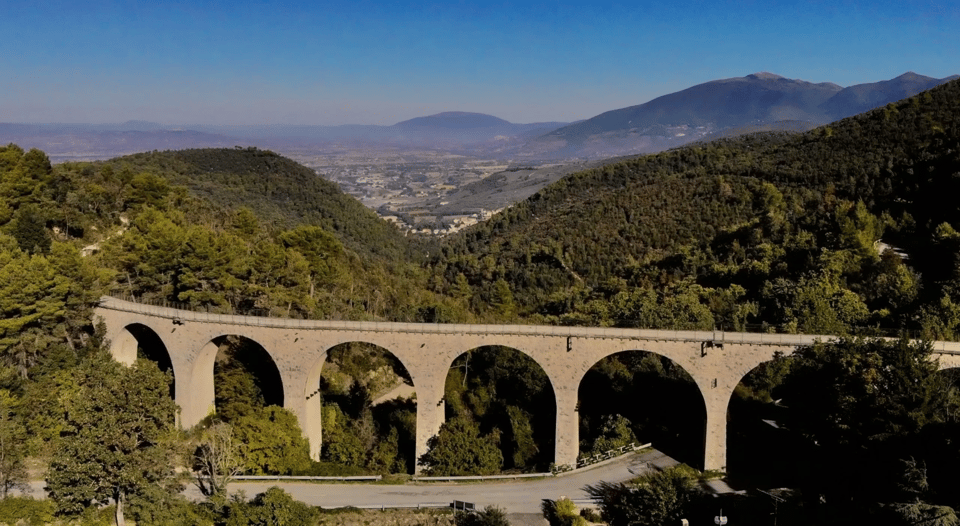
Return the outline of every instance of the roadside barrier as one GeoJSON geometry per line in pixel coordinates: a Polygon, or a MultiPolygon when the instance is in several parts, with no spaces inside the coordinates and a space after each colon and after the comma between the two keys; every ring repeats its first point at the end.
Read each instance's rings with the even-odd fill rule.
{"type": "Polygon", "coordinates": [[[263,476],[253,475],[241,475],[233,477],[234,480],[243,481],[342,481],[346,482],[355,481],[362,481],[366,482],[383,480],[381,475],[371,476],[277,476],[267,475],[263,476]]]}
{"type": "Polygon", "coordinates": [[[405,504],[388,504],[370,505],[348,506],[359,509],[372,509],[376,510],[397,509],[435,509],[452,508],[454,504],[447,502],[445,503],[427,503],[405,504]]]}
{"type": "Polygon", "coordinates": [[[552,473],[556,475],[569,472],[612,459],[616,458],[625,454],[652,447],[652,443],[640,445],[632,442],[631,443],[608,451],[587,457],[579,457],[575,467],[567,464],[552,467],[552,473]]]}
{"type": "Polygon", "coordinates": [[[476,481],[493,480],[514,479],[551,477],[555,474],[549,471],[544,473],[533,473],[517,474],[495,475],[467,476],[414,476],[411,480],[418,481],[476,481]]]}

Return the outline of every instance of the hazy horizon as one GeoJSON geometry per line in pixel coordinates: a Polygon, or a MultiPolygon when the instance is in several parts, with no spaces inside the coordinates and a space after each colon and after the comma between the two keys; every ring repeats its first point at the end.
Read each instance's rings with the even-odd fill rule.
{"type": "Polygon", "coordinates": [[[960,24],[960,7],[932,2],[710,2],[623,4],[612,2],[460,2],[454,5],[405,2],[245,2],[168,2],[150,6],[120,3],[45,2],[10,5],[0,23],[8,45],[0,60],[0,122],[31,124],[118,124],[137,119],[169,126],[212,125],[387,125],[445,111],[487,113],[514,123],[582,120],[607,111],[637,104],[708,81],[766,71],[811,82],[833,82],[845,86],[894,78],[908,71],[938,79],[960,72],[960,46],[955,45],[953,33],[960,24]]]}

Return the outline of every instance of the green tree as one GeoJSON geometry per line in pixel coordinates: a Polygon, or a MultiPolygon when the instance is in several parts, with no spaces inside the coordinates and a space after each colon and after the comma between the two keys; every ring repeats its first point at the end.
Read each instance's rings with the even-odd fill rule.
{"type": "Polygon", "coordinates": [[[289,410],[275,406],[257,409],[236,419],[232,424],[236,438],[242,445],[240,449],[240,456],[245,471],[251,474],[280,474],[287,475],[304,468],[309,462],[309,446],[303,435],[296,418],[289,410]]]}
{"type": "Polygon", "coordinates": [[[141,173],[133,177],[130,183],[132,190],[128,202],[135,205],[146,205],[157,208],[162,208],[164,199],[171,190],[169,183],[165,178],[151,173],[141,173]]]}
{"type": "Polygon", "coordinates": [[[501,317],[507,319],[511,318],[516,315],[517,308],[514,299],[510,286],[502,277],[495,282],[492,297],[490,303],[496,313],[501,317]]]}
{"type": "Polygon", "coordinates": [[[605,416],[602,424],[600,433],[594,441],[593,447],[590,452],[595,455],[633,443],[637,440],[631,426],[630,420],[618,414],[605,416]]]}
{"type": "MultiPolygon", "coordinates": [[[[925,458],[929,446],[921,431],[932,425],[940,425],[955,418],[951,413],[950,388],[944,375],[938,373],[938,365],[931,357],[931,343],[901,339],[892,341],[856,338],[816,344],[801,348],[789,359],[793,362],[783,384],[777,392],[789,410],[787,425],[810,439],[810,476],[805,482],[805,491],[812,495],[823,495],[830,505],[846,506],[852,512],[870,503],[903,501],[905,486],[919,486],[915,481],[905,485],[897,481],[903,480],[903,458],[925,458]]],[[[927,491],[922,488],[906,495],[910,499],[927,491]]],[[[925,475],[907,477],[912,480],[925,483],[925,475]]],[[[937,458],[928,458],[928,465],[942,461],[937,458]]],[[[907,473],[918,473],[918,469],[911,468],[907,473]]]]}
{"type": "Polygon", "coordinates": [[[186,232],[182,225],[185,220],[182,216],[172,212],[164,212],[145,206],[131,222],[130,227],[121,235],[110,239],[103,243],[103,259],[118,272],[118,280],[127,288],[127,292],[139,296],[146,294],[158,295],[167,299],[174,291],[174,280],[180,268],[179,258],[186,242],[186,232]]]}
{"type": "Polygon", "coordinates": [[[0,196],[18,208],[23,204],[30,203],[39,203],[42,199],[44,191],[49,183],[52,170],[51,164],[46,154],[39,150],[33,149],[25,153],[18,146],[10,145],[3,149],[3,161],[0,166],[7,170],[0,170],[0,196]]]}
{"type": "Polygon", "coordinates": [[[323,443],[322,456],[324,460],[348,466],[360,467],[363,465],[366,452],[359,438],[355,434],[350,432],[347,416],[336,403],[329,403],[323,405],[322,412],[323,443]]]}
{"type": "Polygon", "coordinates": [[[529,462],[533,461],[538,451],[534,438],[534,434],[529,414],[525,411],[513,405],[506,407],[506,412],[509,419],[513,450],[512,455],[512,465],[517,468],[526,468],[529,462]]]}
{"type": "Polygon", "coordinates": [[[6,365],[16,367],[23,378],[27,377],[28,371],[44,353],[51,340],[46,329],[56,327],[65,317],[64,300],[70,289],[70,284],[67,278],[59,274],[47,258],[38,254],[29,255],[15,246],[15,240],[0,233],[0,357],[6,365]]]}
{"type": "Polygon", "coordinates": [[[497,473],[503,464],[503,456],[498,446],[499,438],[498,433],[491,433],[481,437],[478,425],[465,417],[458,417],[443,423],[438,434],[428,440],[428,451],[417,461],[425,468],[425,472],[431,475],[457,476],[462,475],[487,475],[497,473]]]}
{"type": "Polygon", "coordinates": [[[232,220],[232,227],[245,236],[252,237],[258,233],[260,227],[259,220],[254,212],[249,207],[241,207],[234,212],[232,220]]]}
{"type": "Polygon", "coordinates": [[[687,515],[700,495],[700,491],[696,484],[696,476],[691,468],[681,465],[654,474],[645,476],[635,483],[617,483],[601,482],[595,486],[588,485],[585,489],[590,496],[599,501],[599,507],[604,518],[610,526],[657,526],[680,523],[680,519],[687,515]]]}
{"type": "Polygon", "coordinates": [[[46,476],[48,492],[62,514],[78,514],[91,506],[108,504],[111,500],[116,506],[116,524],[124,525],[124,505],[129,499],[142,495],[155,499],[175,499],[184,486],[181,478],[176,472],[180,450],[175,423],[176,406],[169,396],[168,378],[153,362],[138,360],[133,366],[127,367],[115,361],[102,350],[84,361],[74,372],[78,388],[64,394],[64,428],[46,476]]]}
{"type": "Polygon", "coordinates": [[[905,339],[890,341],[879,339],[846,338],[833,342],[822,342],[798,349],[793,356],[793,363],[781,391],[803,433],[818,443],[863,447],[895,437],[916,433],[926,424],[942,420],[946,417],[948,389],[938,371],[938,366],[931,356],[932,347],[929,342],[915,342],[905,339]]]}
{"type": "Polygon", "coordinates": [[[26,434],[25,430],[16,417],[15,409],[19,401],[15,398],[5,389],[0,389],[0,496],[5,500],[11,490],[18,489],[22,491],[27,489],[28,474],[26,469],[25,460],[27,452],[26,447],[26,434]]]}
{"type": "Polygon", "coordinates": [[[235,502],[228,508],[228,515],[225,522],[225,526],[309,526],[317,523],[318,517],[317,509],[297,501],[279,487],[272,487],[265,492],[259,494],[249,503],[235,502]]]}
{"type": "Polygon", "coordinates": [[[50,250],[51,240],[46,228],[46,220],[35,205],[30,204],[22,207],[15,213],[10,226],[11,235],[16,239],[21,250],[28,253],[38,253],[45,254],[50,250]]]}

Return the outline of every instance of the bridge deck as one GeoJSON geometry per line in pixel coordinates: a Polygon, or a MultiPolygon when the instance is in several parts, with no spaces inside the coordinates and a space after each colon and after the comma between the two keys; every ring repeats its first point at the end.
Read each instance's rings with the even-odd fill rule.
{"type": "MultiPolygon", "coordinates": [[[[834,340],[837,336],[769,333],[751,333],[720,331],[680,331],[599,327],[576,327],[541,325],[440,324],[385,322],[307,320],[267,317],[231,315],[202,312],[145,304],[105,296],[100,299],[100,308],[129,312],[187,322],[208,322],[258,327],[310,330],[367,331],[428,334],[500,334],[602,339],[608,338],[659,341],[704,342],[763,345],[792,346],[810,345],[818,341],[834,340]]],[[[933,350],[940,354],[960,354],[960,342],[935,341],[933,350]]]]}

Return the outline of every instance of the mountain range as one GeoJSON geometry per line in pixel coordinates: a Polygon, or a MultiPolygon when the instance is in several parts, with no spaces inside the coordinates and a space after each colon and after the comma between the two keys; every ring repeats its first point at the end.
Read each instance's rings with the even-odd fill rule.
{"type": "MultiPolygon", "coordinates": [[[[960,213],[952,200],[960,188],[960,81],[953,81],[896,103],[798,134],[754,134],[693,144],[657,154],[628,158],[565,176],[487,221],[444,239],[444,249],[435,266],[449,284],[464,276],[469,286],[492,295],[492,282],[502,276],[516,301],[532,312],[572,324],[577,319],[596,324],[605,316],[617,323],[634,323],[690,292],[691,277],[699,287],[740,287],[749,292],[728,305],[756,305],[761,319],[774,325],[792,323],[811,334],[823,329],[812,307],[784,309],[784,297],[839,306],[836,289],[802,289],[817,280],[842,279],[870,305],[860,313],[873,312],[873,327],[916,327],[917,302],[957,302],[950,284],[957,277],[954,254],[960,253],[960,239],[952,225],[960,224],[960,213]],[[925,285],[913,290],[892,309],[883,304],[895,293],[864,291],[885,281],[881,269],[902,265],[905,257],[925,285]],[[661,308],[645,307],[614,313],[637,289],[650,289],[661,308]],[[900,251],[885,255],[887,267],[880,264],[876,242],[880,237],[900,251]],[[854,260],[865,262],[863,268],[852,272],[854,260]],[[903,318],[887,317],[899,308],[903,318]],[[837,251],[837,255],[826,258],[824,250],[837,251]]],[[[676,320],[686,324],[697,315],[680,308],[676,320]]],[[[640,326],[656,325],[661,322],[648,318],[640,326]]],[[[929,320],[944,316],[938,310],[929,320]]]]}
{"type": "Polygon", "coordinates": [[[828,82],[814,83],[763,72],[740,77],[710,81],[633,106],[612,110],[582,121],[518,124],[490,115],[466,112],[447,112],[406,120],[390,126],[366,125],[317,126],[307,125],[278,125],[256,126],[216,125],[169,126],[143,121],[130,121],[120,124],[0,124],[0,143],[12,142],[45,150],[55,162],[60,160],[108,157],[140,151],[231,146],[248,143],[285,152],[296,149],[322,149],[333,146],[443,149],[459,153],[506,158],[543,159],[595,159],[660,151],[698,140],[753,131],[774,130],[802,131],[908,97],[958,77],[938,79],[909,72],[890,80],[844,87],[828,82]]]}
{"type": "Polygon", "coordinates": [[[609,111],[583,121],[559,128],[538,138],[526,145],[526,154],[543,157],[581,157],[596,158],[637,153],[650,153],[719,134],[731,129],[743,128],[747,131],[770,129],[801,131],[857,114],[916,94],[959,77],[955,76],[938,79],[909,72],[890,80],[852,86],[845,88],[831,82],[813,83],[763,72],[745,76],[711,81],[660,97],[643,104],[609,111]]]}

